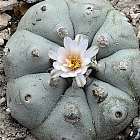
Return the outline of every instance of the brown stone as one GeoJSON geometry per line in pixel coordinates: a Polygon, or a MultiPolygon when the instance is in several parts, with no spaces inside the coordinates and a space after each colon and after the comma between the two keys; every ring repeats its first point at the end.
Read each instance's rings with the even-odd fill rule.
{"type": "Polygon", "coordinates": [[[0,12],[2,12],[8,10],[12,10],[14,5],[18,4],[17,3],[17,0],[10,0],[6,1],[0,0],[0,12]]]}
{"type": "Polygon", "coordinates": [[[9,20],[10,21],[11,18],[12,17],[7,14],[3,13],[4,14],[0,14],[0,30],[4,29],[8,24],[9,20]]]}

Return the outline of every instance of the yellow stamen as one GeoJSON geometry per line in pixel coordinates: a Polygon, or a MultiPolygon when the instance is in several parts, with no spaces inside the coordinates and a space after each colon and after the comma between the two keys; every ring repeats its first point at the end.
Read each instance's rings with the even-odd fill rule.
{"type": "Polygon", "coordinates": [[[66,60],[67,66],[70,70],[76,70],[81,67],[81,59],[79,55],[69,55],[66,60]]]}

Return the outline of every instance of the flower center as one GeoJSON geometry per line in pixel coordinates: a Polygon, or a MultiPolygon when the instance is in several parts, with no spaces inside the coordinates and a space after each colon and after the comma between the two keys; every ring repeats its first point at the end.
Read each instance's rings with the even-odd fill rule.
{"type": "Polygon", "coordinates": [[[66,59],[67,67],[71,70],[76,70],[81,67],[81,59],[79,55],[72,55],[68,56],[68,59],[66,59]]]}

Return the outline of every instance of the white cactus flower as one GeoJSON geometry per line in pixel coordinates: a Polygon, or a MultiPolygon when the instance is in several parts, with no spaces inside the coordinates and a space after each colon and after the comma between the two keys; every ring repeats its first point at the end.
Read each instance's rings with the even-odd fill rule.
{"type": "Polygon", "coordinates": [[[90,63],[92,58],[95,57],[98,52],[98,48],[97,46],[93,46],[88,49],[88,39],[84,39],[83,35],[78,34],[75,39],[76,40],[73,40],[69,37],[65,37],[64,40],[64,47],[60,47],[56,50],[50,50],[49,53],[49,57],[55,61],[53,64],[54,69],[51,72],[52,77],[56,77],[60,76],[64,78],[73,77],[77,78],[76,79],[77,84],[79,87],[83,87],[86,83],[86,79],[84,75],[85,74],[90,63]]]}

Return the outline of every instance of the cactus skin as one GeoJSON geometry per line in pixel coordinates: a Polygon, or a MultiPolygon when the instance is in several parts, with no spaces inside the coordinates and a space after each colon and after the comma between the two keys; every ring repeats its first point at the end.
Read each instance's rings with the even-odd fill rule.
{"type": "Polygon", "coordinates": [[[96,140],[97,139],[99,139],[103,140],[104,138],[108,139],[112,138],[110,136],[117,134],[119,132],[124,129],[126,124],[130,124],[129,123],[133,118],[137,116],[137,112],[138,106],[136,102],[126,93],[107,83],[101,81],[94,78],[94,79],[90,85],[86,88],[87,99],[91,110],[97,136],[96,140]],[[99,91],[98,94],[100,94],[100,88],[104,91],[101,92],[108,93],[108,95],[106,99],[103,102],[99,103],[98,104],[97,99],[94,95],[95,90],[96,91],[99,91]]]}
{"type": "Polygon", "coordinates": [[[7,51],[7,55],[5,58],[5,72],[9,80],[11,78],[16,78],[29,74],[41,72],[46,72],[50,65],[48,54],[48,50],[52,48],[56,48],[59,47],[58,45],[54,43],[32,33],[24,30],[22,31],[17,31],[10,39],[6,46],[9,50],[9,54],[7,51]]]}
{"type": "Polygon", "coordinates": [[[105,81],[126,92],[131,96],[134,97],[140,97],[140,92],[139,94],[140,88],[140,78],[139,80],[140,74],[140,53],[138,49],[127,49],[125,50],[121,50],[110,56],[99,61],[98,66],[98,71],[96,75],[98,79],[105,81]]]}
{"type": "Polygon", "coordinates": [[[67,84],[65,80],[61,78],[59,78],[55,80],[53,80],[53,85],[51,84],[50,86],[50,82],[52,82],[48,73],[43,73],[39,74],[34,74],[21,77],[17,79],[11,80],[8,83],[8,91],[7,89],[8,95],[8,106],[11,110],[11,115],[15,118],[22,124],[30,129],[36,128],[38,126],[47,118],[55,106],[58,100],[62,95],[67,87],[67,84]],[[19,112],[23,111],[22,112],[22,113],[19,112]]]}
{"type": "Polygon", "coordinates": [[[69,14],[67,5],[64,0],[61,0],[61,2],[57,0],[49,0],[41,2],[30,8],[23,18],[22,17],[20,24],[19,22],[18,30],[27,30],[44,37],[48,39],[61,45],[63,45],[63,38],[59,37],[58,33],[57,33],[60,27],[64,27],[62,28],[67,31],[68,35],[72,38],[74,37],[74,33],[72,23],[69,17],[69,14]],[[59,2],[59,6],[57,8],[57,6],[59,2]]]}
{"type": "Polygon", "coordinates": [[[69,88],[65,93],[61,100],[58,103],[56,107],[51,113],[50,115],[46,120],[39,128],[32,130],[33,134],[35,134],[39,139],[44,140],[49,140],[53,139],[60,140],[64,139],[73,140],[92,140],[92,138],[95,138],[95,130],[93,125],[92,122],[91,112],[87,103],[85,95],[82,89],[77,89],[69,88]]]}
{"type": "Polygon", "coordinates": [[[108,14],[108,15],[103,25],[100,29],[95,36],[93,41],[93,45],[96,45],[100,47],[99,54],[98,52],[97,58],[100,59],[109,56],[114,53],[118,51],[118,50],[125,49],[138,48],[139,45],[135,34],[132,25],[131,27],[129,22],[128,24],[126,17],[123,16],[125,15],[121,15],[119,11],[113,10],[108,14]]]}
{"type": "Polygon", "coordinates": [[[61,0],[61,4],[58,0],[47,0],[49,1],[44,1],[34,6],[30,9],[29,10],[22,19],[20,23],[18,28],[19,30],[24,29],[40,35],[55,42],[60,43],[60,45],[63,45],[63,40],[58,36],[56,31],[59,25],[61,26],[68,31],[68,34],[72,39],[74,35],[83,33],[89,37],[90,42],[92,41],[93,37],[97,31],[103,23],[106,17],[107,13],[112,7],[106,2],[96,1],[96,0],[81,1],[65,0],[61,0]],[[46,5],[46,11],[42,11],[41,8],[46,5]],[[55,4],[56,6],[59,2],[59,7],[54,7],[55,4]],[[42,20],[38,21],[37,20],[38,18],[42,20]],[[77,10],[77,5],[79,8],[79,10],[77,10]],[[90,8],[92,9],[87,9],[90,8]],[[89,14],[87,13],[90,12],[89,14]]]}
{"type": "Polygon", "coordinates": [[[107,14],[112,8],[106,1],[102,0],[96,1],[98,0],[86,0],[88,1],[82,0],[65,0],[67,1],[70,13],[71,19],[73,23],[74,27],[75,35],[78,34],[82,34],[86,35],[89,39],[89,45],[92,42],[93,38],[97,31],[102,25],[104,22],[106,18],[107,14]],[[77,8],[78,6],[78,10],[77,8]]]}
{"type": "Polygon", "coordinates": [[[138,49],[138,41],[132,27],[124,16],[117,11],[105,0],[48,0],[39,3],[31,7],[20,21],[17,31],[15,33],[8,42],[5,49],[4,68],[8,79],[7,100],[7,104],[11,111],[11,115],[20,123],[31,130],[32,133],[40,140],[104,140],[112,139],[130,123],[138,114],[138,107],[140,86],[140,70],[139,63],[140,53],[138,49]],[[74,39],[77,34],[82,34],[84,37],[89,39],[89,47],[98,46],[99,50],[97,57],[98,64],[93,76],[92,74],[87,77],[87,85],[82,89],[72,85],[71,81],[60,78],[52,79],[50,76],[49,69],[53,66],[48,56],[49,49],[54,49],[63,46],[63,40],[66,35],[74,39]]]}

